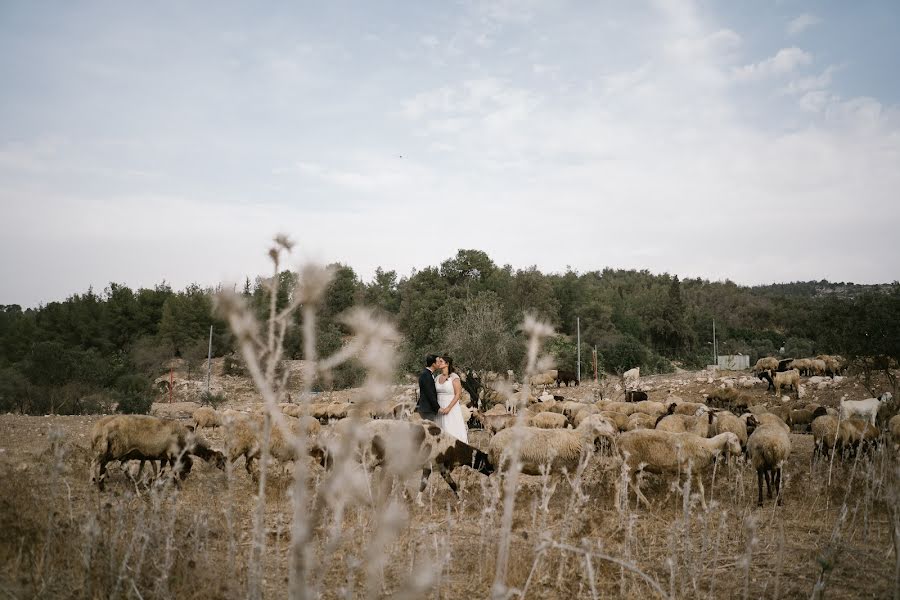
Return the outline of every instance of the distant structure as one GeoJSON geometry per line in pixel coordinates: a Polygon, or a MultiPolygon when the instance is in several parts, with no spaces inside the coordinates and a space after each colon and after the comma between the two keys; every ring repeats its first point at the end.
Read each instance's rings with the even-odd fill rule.
{"type": "Polygon", "coordinates": [[[750,359],[749,355],[736,354],[738,355],[717,355],[717,368],[725,370],[746,370],[750,368],[750,359]]]}

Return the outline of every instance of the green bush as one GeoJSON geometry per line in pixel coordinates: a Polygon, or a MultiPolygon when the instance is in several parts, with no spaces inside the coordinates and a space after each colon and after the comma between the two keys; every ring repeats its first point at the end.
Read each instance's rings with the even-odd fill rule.
{"type": "Polygon", "coordinates": [[[147,414],[152,406],[153,396],[150,382],[145,378],[139,375],[125,375],[118,378],[116,382],[115,391],[118,398],[117,412],[127,414],[147,414]]]}

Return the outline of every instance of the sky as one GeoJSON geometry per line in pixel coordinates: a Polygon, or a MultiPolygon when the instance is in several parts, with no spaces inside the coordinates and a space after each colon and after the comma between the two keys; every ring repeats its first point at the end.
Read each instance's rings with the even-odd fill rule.
{"type": "Polygon", "coordinates": [[[167,282],[177,290],[194,282],[206,287],[267,274],[272,236],[284,232],[297,243],[290,265],[308,260],[348,263],[366,281],[378,266],[404,275],[450,258],[461,248],[482,249],[497,263],[552,272],[623,268],[753,284],[800,280],[890,282],[900,278],[900,35],[900,4],[892,1],[624,1],[505,0],[404,2],[2,2],[0,15],[0,304],[35,306],[116,282],[136,288],[167,282]]]}

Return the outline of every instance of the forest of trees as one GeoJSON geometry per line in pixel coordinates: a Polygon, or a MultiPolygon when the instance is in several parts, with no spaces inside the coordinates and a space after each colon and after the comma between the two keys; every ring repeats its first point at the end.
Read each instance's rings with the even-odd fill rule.
{"type": "MultiPolygon", "coordinates": [[[[643,372],[668,372],[676,366],[699,368],[712,361],[712,323],[715,318],[720,353],[750,354],[751,362],[764,355],[804,356],[837,352],[847,357],[876,356],[897,360],[900,356],[900,283],[861,287],[850,283],[806,282],[752,287],[638,271],[612,270],[545,274],[533,267],[522,269],[496,265],[485,252],[460,250],[453,258],[401,278],[395,271],[377,270],[372,280],[364,283],[350,266],[334,265],[335,275],[318,320],[318,353],[329,353],[340,347],[348,333],[339,316],[356,303],[372,306],[393,317],[404,339],[402,372],[416,371],[427,351],[451,352],[459,365],[479,370],[520,369],[524,343],[518,326],[527,310],[554,324],[560,335],[548,344],[560,367],[574,369],[576,316],[581,319],[582,372],[591,372],[591,349],[597,347],[601,371],[616,372],[640,365],[643,372]]],[[[188,369],[200,369],[206,357],[209,329],[213,325],[213,355],[232,354],[233,342],[224,323],[212,314],[213,290],[193,285],[179,292],[164,284],[137,290],[113,283],[100,294],[92,290],[30,310],[16,305],[0,306],[0,410],[37,414],[98,412],[114,401],[126,408],[150,395],[150,383],[173,357],[182,357],[188,369]]],[[[263,317],[269,304],[264,280],[246,280],[242,292],[263,317]]],[[[297,274],[281,272],[278,305],[288,304],[297,274]]],[[[303,358],[298,327],[288,332],[285,358],[303,358]]],[[[350,364],[334,379],[337,386],[355,386],[363,375],[350,364]]]]}

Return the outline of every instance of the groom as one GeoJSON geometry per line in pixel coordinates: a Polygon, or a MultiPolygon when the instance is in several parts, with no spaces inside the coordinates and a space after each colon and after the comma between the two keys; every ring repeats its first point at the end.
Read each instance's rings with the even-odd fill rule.
{"type": "Polygon", "coordinates": [[[437,361],[440,359],[436,355],[430,354],[425,357],[425,368],[421,373],[419,377],[419,399],[416,408],[416,412],[425,420],[435,421],[437,417],[440,407],[437,398],[437,393],[434,378],[434,374],[437,369],[437,361]]]}

